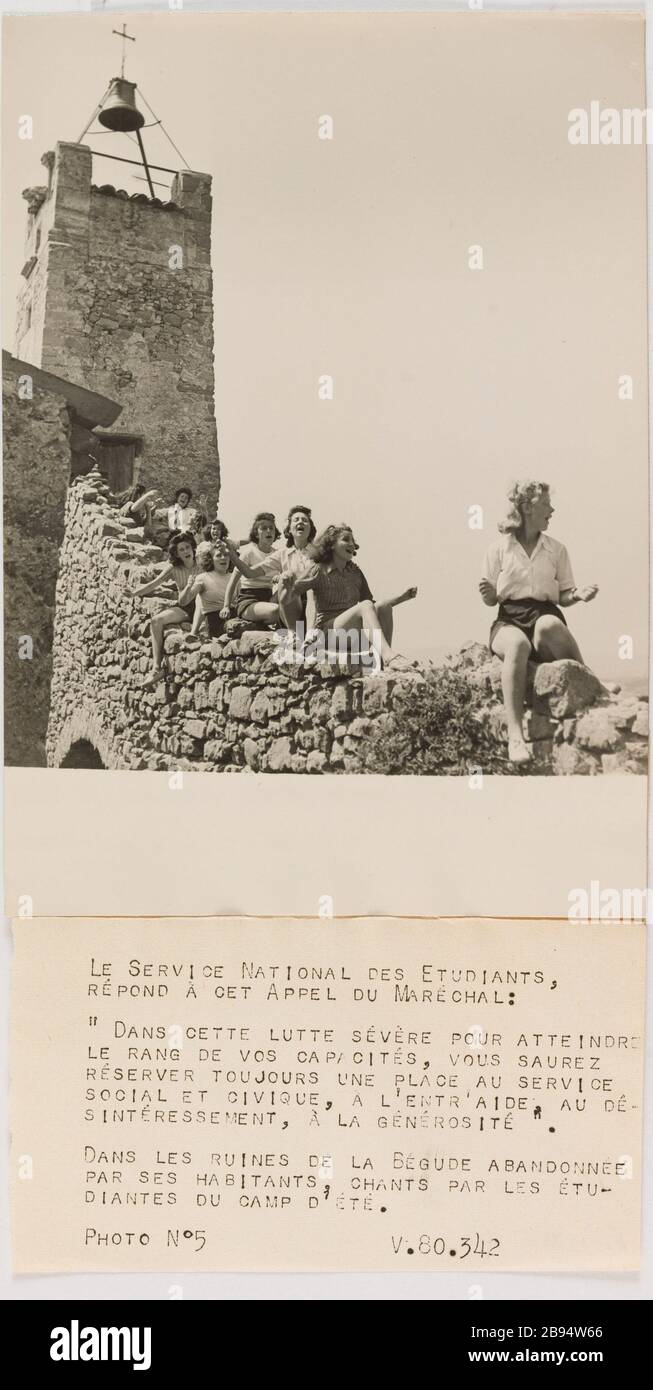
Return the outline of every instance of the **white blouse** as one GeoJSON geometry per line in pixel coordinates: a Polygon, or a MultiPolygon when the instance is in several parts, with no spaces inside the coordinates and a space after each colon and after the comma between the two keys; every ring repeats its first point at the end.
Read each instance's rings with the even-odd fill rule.
{"type": "Polygon", "coordinates": [[[530,558],[516,537],[511,533],[503,536],[489,547],[485,561],[484,576],[496,590],[499,601],[533,598],[557,603],[563,592],[576,587],[568,553],[564,545],[545,533],[541,534],[530,558]]]}
{"type": "Polygon", "coordinates": [[[245,575],[241,576],[241,591],[246,593],[257,590],[264,590],[274,586],[273,581],[277,579],[282,569],[282,562],[280,553],[278,549],[273,549],[269,552],[264,552],[255,542],[251,542],[239,551],[240,557],[251,569],[262,567],[262,574],[256,578],[249,578],[245,575]]]}
{"type": "Polygon", "coordinates": [[[190,506],[183,508],[177,504],[172,504],[168,510],[168,525],[171,530],[187,531],[196,513],[195,508],[190,506]]]}
{"type": "Polygon", "coordinates": [[[297,579],[303,579],[315,563],[311,552],[306,548],[301,550],[294,546],[288,547],[284,546],[278,550],[281,557],[282,574],[287,575],[291,574],[297,579]]]}

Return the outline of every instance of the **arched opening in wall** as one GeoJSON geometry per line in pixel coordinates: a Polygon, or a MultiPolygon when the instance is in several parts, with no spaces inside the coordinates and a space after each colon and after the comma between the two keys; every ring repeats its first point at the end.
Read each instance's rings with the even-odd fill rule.
{"type": "Polygon", "coordinates": [[[85,739],[81,739],[73,743],[61,764],[61,768],[84,769],[104,769],[105,765],[98,751],[90,741],[85,739]]]}

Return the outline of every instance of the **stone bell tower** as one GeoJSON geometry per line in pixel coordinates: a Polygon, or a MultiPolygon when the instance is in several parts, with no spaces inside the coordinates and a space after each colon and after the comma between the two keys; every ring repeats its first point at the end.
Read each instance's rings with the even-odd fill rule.
{"type": "MultiPolygon", "coordinates": [[[[114,428],[103,432],[104,445],[115,463],[112,485],[123,487],[136,478],[170,497],[177,485],[189,483],[195,495],[205,491],[211,509],[218,502],[219,464],[214,406],[213,325],[211,254],[211,175],[183,170],[174,175],[168,202],[140,192],[133,196],[111,185],[93,183],[93,152],[87,144],[61,142],[41,159],[48,172],[48,184],[24,190],[28,211],[26,258],[18,304],[16,356],[122,404],[122,410],[114,428]]],[[[123,114],[116,97],[103,122],[113,130],[137,129],[136,125],[114,124],[123,114]]],[[[142,152],[151,195],[154,191],[142,152]]]]}

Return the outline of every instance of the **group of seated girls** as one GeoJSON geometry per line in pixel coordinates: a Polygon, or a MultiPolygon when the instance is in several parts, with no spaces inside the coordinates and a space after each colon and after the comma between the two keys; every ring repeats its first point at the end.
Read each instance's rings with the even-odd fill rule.
{"type": "MultiPolygon", "coordinates": [[[[211,635],[221,634],[226,618],[235,615],[253,624],[284,628],[296,634],[305,632],[308,593],[312,600],[311,626],[320,630],[342,629],[359,631],[376,652],[384,669],[410,670],[410,662],[392,651],[393,608],[417,595],[414,587],[377,604],[355,559],[358,547],[348,524],[330,525],[318,536],[308,506],[292,506],[281,538],[273,514],[260,511],[254,519],[247,542],[239,550],[230,541],[223,521],[202,524],[200,545],[193,529],[174,533],[168,544],[169,563],[152,581],[131,592],[142,595],[154,592],[164,579],[173,579],[178,589],[178,602],[152,618],[153,670],[148,682],[160,680],[165,629],[189,620],[195,633],[205,624],[211,635]]],[[[499,610],[489,633],[489,649],[502,660],[502,687],[507,723],[509,759],[517,764],[530,762],[532,753],[523,731],[528,662],[568,659],[583,663],[581,652],[568,627],[562,610],[596,598],[597,584],[576,587],[566,547],[547,533],[554,510],[548,483],[523,479],[510,488],[508,514],[499,524],[500,539],[489,547],[479,588],[484,603],[499,610]]],[[[173,509],[190,503],[190,491],[183,488],[176,498],[168,522],[190,519],[173,509]]]]}
{"type": "Polygon", "coordinates": [[[198,539],[208,527],[207,502],[205,495],[199,495],[198,505],[192,505],[193,493],[188,485],[179,486],[169,504],[159,497],[157,488],[146,490],[143,484],[137,482],[118,495],[117,499],[121,514],[130,518],[138,525],[143,526],[146,538],[164,544],[175,534],[190,532],[198,539]]]}
{"type": "Polygon", "coordinates": [[[298,505],[290,509],[282,537],[272,513],[259,511],[252,524],[247,542],[238,548],[230,541],[226,525],[218,518],[202,527],[200,542],[192,529],[173,533],[168,543],[168,562],[151,581],[131,590],[136,597],[155,593],[163,582],[172,580],[177,588],[177,603],[154,615],[151,621],[153,669],[146,683],[151,685],[161,679],[165,631],[190,621],[193,634],[205,628],[212,637],[222,634],[226,619],[236,616],[258,626],[284,629],[303,635],[305,631],[308,593],[312,595],[311,627],[324,631],[333,628],[362,632],[385,668],[412,669],[412,663],[392,651],[393,608],[417,595],[414,587],[381,602],[375,602],[363,572],[355,562],[358,547],[349,524],[329,525],[318,537],[309,507],[298,505]]]}

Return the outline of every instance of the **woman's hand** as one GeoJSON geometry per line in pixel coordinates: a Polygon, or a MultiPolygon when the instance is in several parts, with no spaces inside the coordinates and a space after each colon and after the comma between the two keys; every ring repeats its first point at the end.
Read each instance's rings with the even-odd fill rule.
{"type": "Polygon", "coordinates": [[[221,609],[219,615],[221,619],[226,620],[231,617],[231,610],[229,607],[225,607],[221,609]]]}
{"type": "Polygon", "coordinates": [[[575,596],[578,602],[589,602],[594,599],[598,592],[598,587],[595,583],[584,587],[575,589],[575,596]]]}
{"type": "Polygon", "coordinates": [[[284,600],[293,597],[295,590],[297,581],[295,575],[291,573],[279,576],[277,583],[277,592],[284,600]]]}
{"type": "Polygon", "coordinates": [[[495,588],[486,578],[482,578],[479,583],[479,591],[484,603],[488,606],[492,606],[496,605],[498,598],[495,588]]]}

